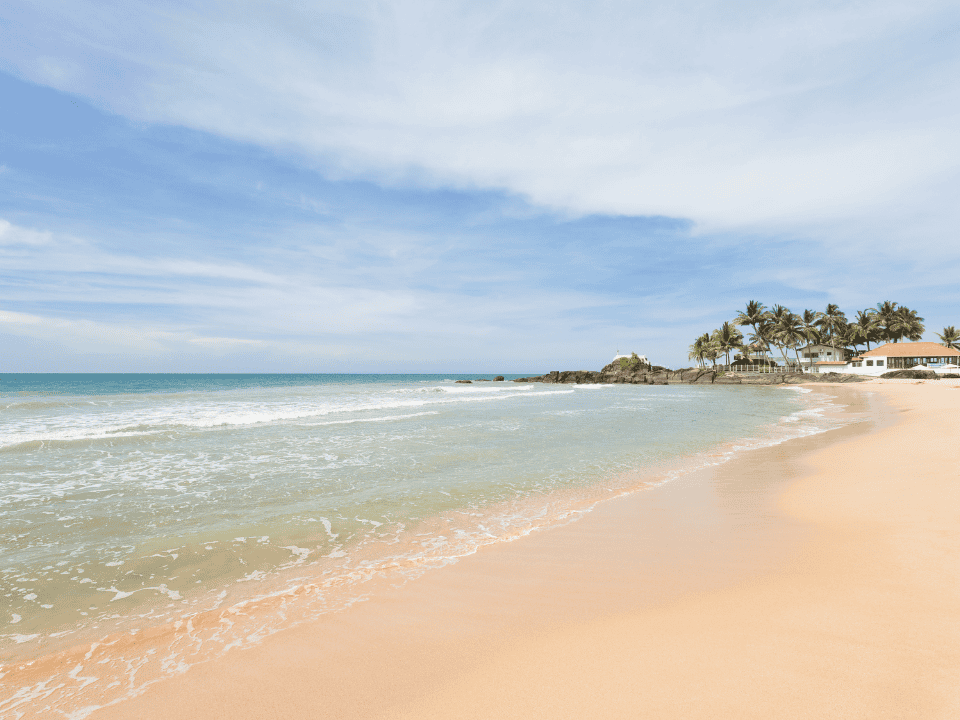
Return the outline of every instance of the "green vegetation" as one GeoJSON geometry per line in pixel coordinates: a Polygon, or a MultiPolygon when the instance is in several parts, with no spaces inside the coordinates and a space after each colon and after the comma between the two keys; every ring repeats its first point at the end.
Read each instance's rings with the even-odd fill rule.
{"type": "MultiPolygon", "coordinates": [[[[787,353],[792,350],[796,364],[800,364],[800,349],[811,344],[829,345],[839,351],[850,349],[859,353],[861,344],[871,350],[871,343],[898,342],[905,340],[919,341],[924,333],[923,319],[915,311],[890,300],[878,303],[876,307],[857,311],[855,319],[851,322],[836,304],[828,304],[824,311],[805,310],[797,315],[783,305],[775,305],[769,309],[759,301],[749,301],[744,309],[731,321],[724,322],[721,327],[698,337],[690,347],[688,357],[696,361],[700,367],[706,367],[708,360],[715,368],[717,359],[723,356],[729,366],[731,352],[741,350],[752,364],[766,366],[776,364],[768,355],[775,347],[786,365],[792,364],[787,353]],[[752,332],[746,340],[738,327],[750,327],[752,332]]],[[[954,326],[948,326],[938,336],[945,346],[960,349],[960,335],[954,326]]]]}
{"type": "Polygon", "coordinates": [[[630,358],[620,358],[619,362],[622,370],[627,371],[632,371],[647,367],[649,366],[634,352],[630,358]]]}
{"type": "Polygon", "coordinates": [[[954,326],[948,326],[944,328],[942,333],[937,333],[938,337],[945,346],[951,348],[960,350],[960,334],[954,326]]]}

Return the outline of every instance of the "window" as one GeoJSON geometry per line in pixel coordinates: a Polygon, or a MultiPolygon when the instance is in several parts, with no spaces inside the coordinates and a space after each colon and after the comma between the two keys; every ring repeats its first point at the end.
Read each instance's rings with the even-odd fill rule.
{"type": "Polygon", "coordinates": [[[867,360],[866,363],[867,366],[873,366],[873,360],[867,360]]]}
{"type": "Polygon", "coordinates": [[[877,360],[876,363],[877,366],[884,366],[884,360],[877,360]]]}

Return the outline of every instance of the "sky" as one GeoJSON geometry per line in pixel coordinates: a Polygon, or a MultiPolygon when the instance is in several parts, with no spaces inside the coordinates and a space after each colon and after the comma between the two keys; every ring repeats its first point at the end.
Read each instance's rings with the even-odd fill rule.
{"type": "Polygon", "coordinates": [[[802,311],[837,303],[849,315],[888,299],[916,309],[926,321],[925,341],[960,318],[960,4],[950,2],[737,2],[460,2],[456,0],[116,2],[6,0],[0,10],[0,372],[539,372],[601,368],[618,352],[639,352],[661,366],[689,366],[688,345],[754,300],[802,311]]]}

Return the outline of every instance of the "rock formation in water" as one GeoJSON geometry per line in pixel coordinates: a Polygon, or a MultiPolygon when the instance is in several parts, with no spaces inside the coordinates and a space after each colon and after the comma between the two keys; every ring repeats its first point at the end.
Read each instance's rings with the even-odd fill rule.
{"type": "Polygon", "coordinates": [[[634,365],[614,361],[599,371],[553,371],[544,375],[515,379],[514,382],[538,382],[548,384],[637,384],[658,385],[681,384],[724,384],[751,385],[861,382],[870,378],[851,374],[833,373],[755,373],[721,372],[703,368],[672,370],[656,366],[634,365]]]}

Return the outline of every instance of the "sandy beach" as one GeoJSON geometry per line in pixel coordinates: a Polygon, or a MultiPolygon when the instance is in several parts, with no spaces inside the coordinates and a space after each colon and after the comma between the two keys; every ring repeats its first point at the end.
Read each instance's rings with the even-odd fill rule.
{"type": "Polygon", "coordinates": [[[819,389],[835,394],[857,421],[837,430],[746,453],[727,464],[605,503],[579,521],[496,546],[316,622],[277,634],[252,649],[234,652],[149,688],[142,696],[92,713],[94,719],[427,718],[821,718],[960,718],[960,388],[947,382],[872,383],[819,389]]]}

